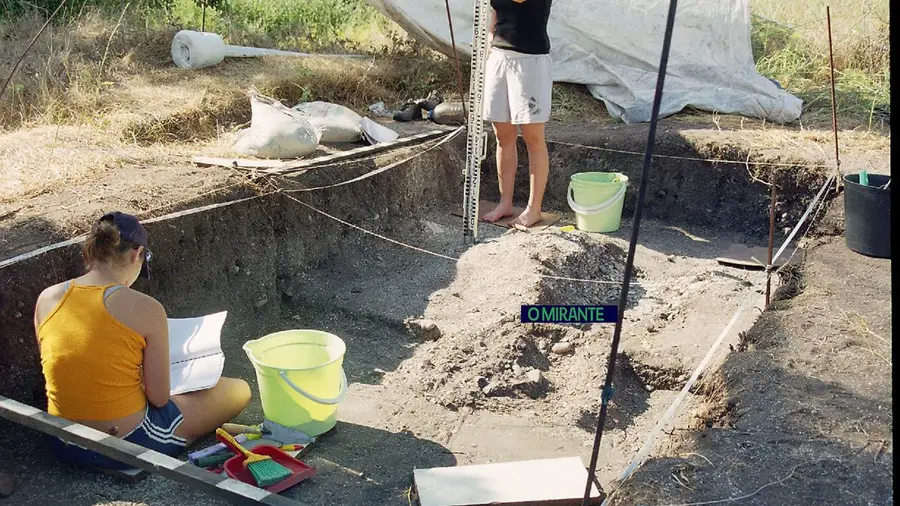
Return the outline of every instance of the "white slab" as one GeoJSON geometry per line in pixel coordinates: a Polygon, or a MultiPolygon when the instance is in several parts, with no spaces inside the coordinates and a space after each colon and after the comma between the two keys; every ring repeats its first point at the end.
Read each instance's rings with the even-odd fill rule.
{"type": "MultiPolygon", "coordinates": [[[[581,504],[588,476],[587,470],[579,457],[560,458],[478,465],[414,470],[414,479],[421,506],[478,506],[482,505],[581,504]]],[[[592,484],[591,499],[599,499],[599,490],[592,484]]]]}

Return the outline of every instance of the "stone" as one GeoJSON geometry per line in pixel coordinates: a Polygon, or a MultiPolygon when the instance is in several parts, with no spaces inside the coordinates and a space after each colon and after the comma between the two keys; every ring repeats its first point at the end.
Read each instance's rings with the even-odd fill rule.
{"type": "Polygon", "coordinates": [[[526,373],[526,377],[530,383],[539,384],[543,381],[543,376],[540,370],[536,369],[532,369],[526,373]]]}
{"type": "Polygon", "coordinates": [[[514,364],[512,367],[512,371],[514,375],[519,376],[520,376],[524,373],[524,369],[520,366],[518,364],[514,364]]]}
{"type": "Polygon", "coordinates": [[[12,477],[6,473],[0,473],[0,498],[6,498],[11,496],[15,491],[15,485],[14,481],[12,477]]]}
{"type": "Polygon", "coordinates": [[[258,309],[263,307],[264,306],[268,303],[268,298],[264,297],[254,303],[254,307],[258,309]]]}
{"type": "Polygon", "coordinates": [[[404,323],[409,333],[414,339],[428,341],[434,341],[439,339],[442,335],[440,330],[433,320],[421,318],[407,318],[404,323]]]}
{"type": "Polygon", "coordinates": [[[552,347],[551,351],[556,354],[560,355],[567,354],[572,352],[574,348],[573,344],[569,342],[558,342],[560,343],[555,343],[552,347]]]}

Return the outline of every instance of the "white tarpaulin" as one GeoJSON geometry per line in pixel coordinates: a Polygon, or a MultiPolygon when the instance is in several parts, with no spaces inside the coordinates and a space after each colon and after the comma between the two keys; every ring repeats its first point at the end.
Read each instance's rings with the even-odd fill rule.
{"type": "MultiPolygon", "coordinates": [[[[553,0],[548,30],[552,46],[554,81],[584,84],[595,98],[603,101],[610,113],[628,123],[649,122],[651,112],[669,2],[660,0],[553,0]]],[[[756,71],[751,50],[749,0],[680,0],[678,4],[660,116],[668,116],[688,107],[765,119],[778,123],[787,123],[800,118],[802,102],[756,71]]],[[[444,0],[367,0],[414,37],[447,55],[453,54],[444,0]]],[[[454,34],[460,57],[471,58],[474,0],[449,0],[454,34]]]]}

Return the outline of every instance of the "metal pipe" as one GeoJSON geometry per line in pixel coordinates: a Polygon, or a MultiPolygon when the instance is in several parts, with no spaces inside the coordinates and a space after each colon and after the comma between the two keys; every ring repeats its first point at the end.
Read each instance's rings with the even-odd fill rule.
{"type": "Polygon", "coordinates": [[[590,494],[595,478],[598,456],[608,409],[608,404],[613,392],[612,386],[623,321],[628,299],[628,295],[644,201],[646,196],[655,138],[665,79],[677,4],[677,0],[670,0],[656,87],[649,128],[648,137],[632,227],[632,231],[625,266],[624,278],[620,294],[617,319],[615,326],[607,368],[605,382],[602,388],[601,405],[582,505],[587,506],[590,500],[590,494]]]}

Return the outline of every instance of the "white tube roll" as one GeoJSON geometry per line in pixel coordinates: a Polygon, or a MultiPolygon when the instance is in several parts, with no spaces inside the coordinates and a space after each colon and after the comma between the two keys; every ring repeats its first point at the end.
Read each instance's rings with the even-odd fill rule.
{"type": "Polygon", "coordinates": [[[217,65],[224,60],[226,52],[226,46],[222,38],[215,33],[181,30],[173,37],[171,52],[175,65],[181,68],[197,69],[217,65]]]}

